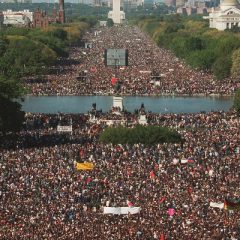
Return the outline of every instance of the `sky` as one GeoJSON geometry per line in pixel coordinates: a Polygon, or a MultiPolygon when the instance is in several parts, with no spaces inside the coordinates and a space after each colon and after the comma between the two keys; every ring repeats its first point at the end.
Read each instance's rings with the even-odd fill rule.
{"type": "MultiPolygon", "coordinates": [[[[86,4],[93,2],[90,0],[65,0],[65,2],[79,3],[83,3],[82,2],[86,4]]],[[[32,0],[32,3],[46,2],[55,3],[53,2],[58,2],[58,0],[32,0]]]]}
{"type": "MultiPolygon", "coordinates": [[[[88,4],[92,3],[92,0],[65,0],[65,2],[80,3],[88,4]]],[[[49,2],[51,3],[58,2],[58,0],[32,0],[33,3],[46,2],[50,1],[49,2]]],[[[164,0],[154,0],[157,2],[161,2],[164,0]]]]}

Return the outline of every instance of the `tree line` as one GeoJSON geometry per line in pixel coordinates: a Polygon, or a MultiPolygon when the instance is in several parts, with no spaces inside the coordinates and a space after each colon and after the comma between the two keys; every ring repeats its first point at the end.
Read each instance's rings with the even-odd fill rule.
{"type": "Polygon", "coordinates": [[[12,130],[16,130],[20,127],[24,114],[21,110],[21,104],[13,99],[18,99],[23,96],[26,92],[23,87],[22,82],[23,77],[40,75],[47,72],[50,66],[56,63],[57,59],[61,57],[67,57],[70,45],[78,43],[81,39],[84,33],[90,26],[90,24],[86,22],[72,22],[72,23],[61,25],[51,25],[45,29],[36,29],[24,28],[10,27],[0,30],[0,134],[12,130]]]}
{"type": "Polygon", "coordinates": [[[232,31],[217,31],[219,30],[209,28],[208,21],[202,19],[202,16],[187,17],[183,17],[179,15],[166,15],[164,16],[147,17],[136,20],[136,22],[141,29],[149,34],[158,45],[159,46],[171,50],[176,56],[185,60],[185,62],[193,68],[212,72],[218,81],[230,76],[236,77],[240,75],[240,35],[236,29],[232,31]]]}

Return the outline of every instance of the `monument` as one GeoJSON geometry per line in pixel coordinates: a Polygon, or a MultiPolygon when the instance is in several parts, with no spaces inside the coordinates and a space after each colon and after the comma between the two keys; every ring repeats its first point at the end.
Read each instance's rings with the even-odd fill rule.
{"type": "Polygon", "coordinates": [[[235,26],[240,27],[240,12],[239,3],[236,1],[238,0],[222,0],[224,1],[220,4],[220,8],[212,9],[212,12],[208,15],[210,16],[202,17],[205,19],[209,19],[209,24],[210,28],[215,28],[219,30],[231,29],[232,28],[235,26]]]}
{"type": "Polygon", "coordinates": [[[120,111],[123,111],[123,98],[119,96],[114,96],[113,99],[113,107],[115,108],[119,108],[120,111]]]}
{"type": "Polygon", "coordinates": [[[120,5],[121,0],[114,0],[113,3],[113,10],[108,13],[108,18],[112,19],[115,25],[116,24],[121,24],[123,23],[125,19],[125,15],[124,11],[121,11],[121,6],[120,8],[121,3],[120,5]]]}
{"type": "Polygon", "coordinates": [[[147,121],[146,113],[144,104],[142,102],[140,109],[138,110],[139,116],[138,123],[141,125],[147,125],[148,124],[147,121]]]}

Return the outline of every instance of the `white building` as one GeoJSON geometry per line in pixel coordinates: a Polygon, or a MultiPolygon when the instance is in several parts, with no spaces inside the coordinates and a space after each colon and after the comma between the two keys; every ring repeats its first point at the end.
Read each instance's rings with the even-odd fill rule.
{"type": "Polygon", "coordinates": [[[133,9],[135,9],[139,6],[142,6],[144,2],[144,0],[123,0],[123,8],[125,11],[133,9]]]}
{"type": "Polygon", "coordinates": [[[122,12],[120,7],[121,5],[121,0],[114,0],[113,3],[113,10],[108,13],[108,18],[112,19],[115,25],[116,24],[120,24],[124,22],[125,18],[125,13],[123,11],[122,12]]]}
{"type": "Polygon", "coordinates": [[[239,2],[238,4],[237,0],[225,0],[220,4],[220,8],[214,9],[212,11],[209,15],[208,17],[204,17],[204,19],[209,19],[209,22],[210,28],[215,28],[219,30],[231,29],[233,26],[237,26],[240,27],[240,13],[239,2]]]}
{"type": "Polygon", "coordinates": [[[30,24],[33,20],[33,12],[28,11],[30,10],[17,11],[7,10],[8,11],[3,11],[4,20],[3,24],[6,25],[21,25],[26,26],[30,24]]]}

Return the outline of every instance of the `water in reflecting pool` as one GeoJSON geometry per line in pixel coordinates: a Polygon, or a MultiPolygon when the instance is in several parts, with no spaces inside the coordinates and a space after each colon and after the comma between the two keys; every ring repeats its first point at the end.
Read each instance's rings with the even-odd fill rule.
{"type": "MultiPolygon", "coordinates": [[[[125,109],[131,112],[140,107],[141,103],[144,103],[146,111],[151,111],[157,113],[192,113],[204,111],[208,112],[211,111],[217,111],[221,110],[228,111],[232,107],[233,103],[233,98],[229,97],[171,97],[173,96],[165,97],[166,96],[158,97],[145,97],[127,96],[123,98],[123,102],[125,109]]],[[[27,96],[22,104],[24,111],[36,113],[55,113],[59,112],[66,113],[86,113],[91,109],[92,103],[97,103],[97,109],[102,109],[105,113],[111,109],[113,102],[113,96],[43,96],[39,97],[31,96],[27,96]]]]}

